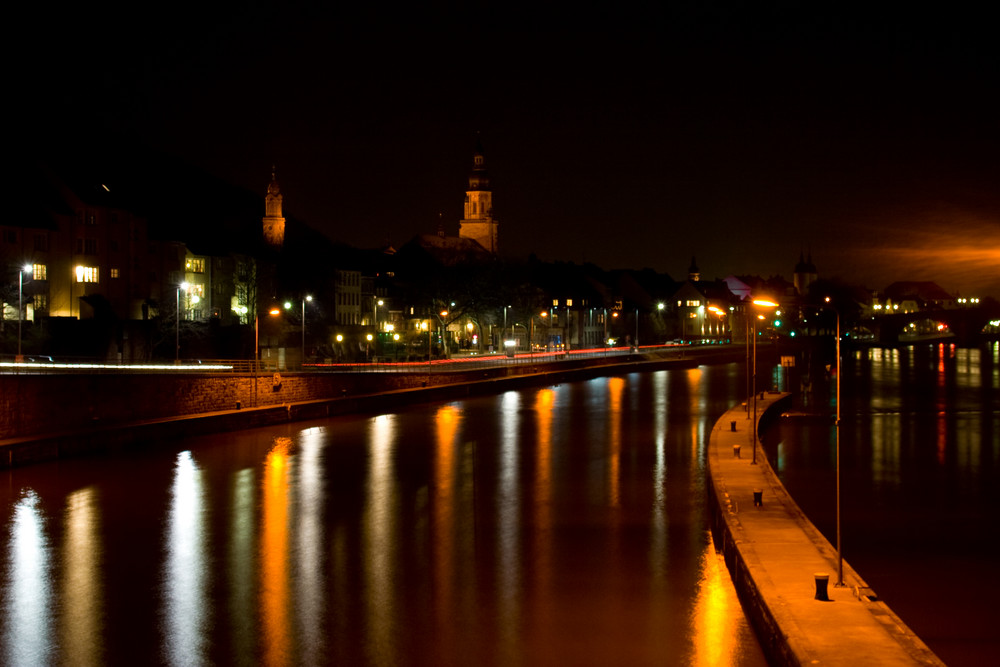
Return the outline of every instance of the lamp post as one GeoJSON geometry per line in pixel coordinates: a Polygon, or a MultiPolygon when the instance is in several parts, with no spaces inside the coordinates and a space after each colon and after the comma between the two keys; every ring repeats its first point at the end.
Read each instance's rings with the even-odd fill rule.
{"type": "MultiPolygon", "coordinates": [[[[841,482],[840,459],[840,423],[841,417],[840,400],[841,367],[840,344],[840,321],[839,310],[831,304],[830,308],[836,314],[836,341],[835,345],[836,355],[836,392],[835,403],[836,407],[835,426],[835,468],[836,490],[836,534],[838,569],[838,577],[835,586],[844,587],[841,530],[841,482]]],[[[830,297],[825,297],[825,302],[830,303],[830,297]]]]}
{"type": "Polygon", "coordinates": [[[305,358],[306,317],[306,303],[312,301],[312,295],[307,295],[303,298],[302,305],[302,321],[301,344],[301,358],[300,367],[304,366],[305,358]]]}
{"type": "Polygon", "coordinates": [[[440,333],[442,341],[442,346],[445,360],[449,358],[449,350],[447,342],[447,329],[443,318],[448,318],[449,312],[447,309],[442,309],[438,315],[440,326],[440,333]]]}
{"type": "Polygon", "coordinates": [[[23,276],[25,272],[29,272],[32,270],[30,265],[25,265],[19,269],[19,299],[18,322],[18,349],[17,354],[19,362],[22,354],[22,317],[23,309],[23,276]]]}
{"type": "Polygon", "coordinates": [[[179,339],[180,305],[180,294],[181,290],[188,291],[189,285],[186,281],[178,285],[176,292],[175,335],[175,362],[179,361],[179,348],[180,350],[179,339]]]}
{"type": "Polygon", "coordinates": [[[607,313],[607,309],[605,306],[604,310],[603,327],[603,339],[602,341],[604,349],[604,356],[606,357],[608,353],[608,328],[607,313]]]}
{"type": "MultiPolygon", "coordinates": [[[[752,451],[752,459],[751,464],[756,464],[757,439],[757,415],[756,402],[757,396],[756,373],[756,321],[754,321],[753,332],[753,342],[752,346],[753,354],[752,372],[753,408],[753,420],[751,424],[753,442],[752,451]]],[[[754,306],[768,307],[778,307],[777,303],[764,299],[756,299],[751,302],[754,306]]]]}
{"type": "Polygon", "coordinates": [[[638,344],[639,324],[639,318],[638,307],[635,307],[634,311],[635,319],[635,337],[633,343],[635,350],[638,351],[639,343],[638,344]]]}

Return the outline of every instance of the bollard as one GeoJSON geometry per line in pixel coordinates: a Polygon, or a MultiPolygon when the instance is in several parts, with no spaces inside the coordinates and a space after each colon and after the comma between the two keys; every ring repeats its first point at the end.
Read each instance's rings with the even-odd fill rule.
{"type": "Polygon", "coordinates": [[[762,507],[762,489],[753,489],[753,499],[755,507],[762,507]]]}
{"type": "Polygon", "coordinates": [[[735,421],[731,421],[731,432],[736,432],[736,426],[737,422],[735,421]]]}
{"type": "Polygon", "coordinates": [[[822,601],[830,601],[828,594],[828,589],[829,575],[825,573],[814,573],[815,583],[815,599],[822,601]]]}
{"type": "Polygon", "coordinates": [[[741,446],[742,445],[737,444],[733,446],[733,450],[735,459],[736,458],[741,458],[740,454],[741,446]]]}

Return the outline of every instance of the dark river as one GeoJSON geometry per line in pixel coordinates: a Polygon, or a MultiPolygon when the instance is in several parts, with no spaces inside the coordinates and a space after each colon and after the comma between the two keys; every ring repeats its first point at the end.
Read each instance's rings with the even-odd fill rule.
{"type": "MultiPolygon", "coordinates": [[[[841,527],[843,556],[879,595],[951,667],[996,664],[1000,653],[1000,475],[1000,347],[996,343],[979,349],[962,349],[939,343],[889,350],[874,349],[845,354],[841,386],[841,527]]],[[[836,432],[827,420],[785,419],[764,434],[763,443],[769,459],[795,500],[832,543],[836,544],[836,432]]],[[[797,396],[798,409],[833,411],[835,383],[815,381],[811,395],[797,396]]],[[[778,368],[775,381],[794,379],[793,373],[783,379],[778,368]]]]}
{"type": "Polygon", "coordinates": [[[2,472],[0,487],[0,662],[12,665],[87,664],[600,665],[765,665],[707,529],[704,449],[713,423],[746,391],[743,366],[730,365],[602,378],[455,402],[419,405],[390,415],[348,417],[191,439],[159,448],[56,462],[2,472]]]}

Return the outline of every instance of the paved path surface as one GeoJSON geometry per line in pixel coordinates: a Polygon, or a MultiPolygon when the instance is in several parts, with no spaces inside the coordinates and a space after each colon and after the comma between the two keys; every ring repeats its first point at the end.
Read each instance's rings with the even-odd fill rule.
{"type": "MultiPolygon", "coordinates": [[[[780,656],[770,656],[774,662],[807,665],[943,665],[939,658],[876,596],[859,575],[844,561],[843,568],[844,586],[837,587],[837,550],[817,530],[789,496],[770,467],[758,442],[756,464],[752,464],[752,402],[750,419],[743,405],[729,410],[713,428],[709,446],[709,470],[726,528],[756,590],[748,610],[757,628],[769,627],[780,656]],[[816,574],[828,575],[827,601],[817,600],[816,574]],[[760,490],[761,506],[754,505],[754,490],[760,490]],[[740,458],[734,456],[734,445],[740,445],[740,458]]],[[[787,395],[771,393],[756,401],[758,418],[783,398],[787,395]]],[[[733,578],[740,590],[741,572],[733,578]]],[[[727,553],[726,561],[732,569],[734,560],[727,553]]]]}

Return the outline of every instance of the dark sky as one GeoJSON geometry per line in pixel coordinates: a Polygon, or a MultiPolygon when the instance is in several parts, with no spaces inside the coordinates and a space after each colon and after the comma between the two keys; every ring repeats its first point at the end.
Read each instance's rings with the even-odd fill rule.
{"type": "Polygon", "coordinates": [[[440,214],[448,232],[456,235],[477,132],[486,150],[503,252],[552,260],[591,261],[606,268],[652,268],[682,278],[694,254],[705,278],[735,274],[790,275],[801,251],[810,253],[821,275],[880,288],[895,280],[935,280],[949,291],[1000,296],[1000,45],[989,16],[952,9],[867,10],[855,14],[836,5],[801,9],[794,3],[733,5],[707,2],[582,11],[577,5],[542,10],[510,4],[438,2],[401,11],[394,6],[306,13],[249,4],[236,14],[197,5],[158,5],[155,14],[105,12],[26,21],[14,55],[26,77],[16,80],[32,120],[25,131],[81,121],[182,156],[203,169],[263,195],[273,163],[277,165],[287,211],[337,240],[368,248],[435,231],[440,214]]]}

